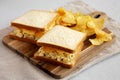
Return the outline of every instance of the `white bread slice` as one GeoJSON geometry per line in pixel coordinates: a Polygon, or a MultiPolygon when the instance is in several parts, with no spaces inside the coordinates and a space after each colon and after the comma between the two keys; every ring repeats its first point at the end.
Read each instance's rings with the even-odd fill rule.
{"type": "Polygon", "coordinates": [[[50,24],[51,26],[53,22],[55,22],[56,17],[57,19],[58,14],[55,12],[46,11],[38,10],[33,10],[29,11],[24,14],[16,19],[12,21],[11,22],[11,26],[17,27],[20,28],[34,29],[43,30],[48,29],[46,28],[50,27],[50,24]]]}
{"type": "Polygon", "coordinates": [[[83,42],[86,38],[86,34],[81,32],[76,31],[66,27],[59,25],[57,25],[45,34],[39,39],[38,40],[37,42],[38,46],[43,46],[47,45],[48,46],[57,47],[61,49],[65,49],[63,50],[70,52],[74,52],[81,43],[83,43],[83,42]]]}

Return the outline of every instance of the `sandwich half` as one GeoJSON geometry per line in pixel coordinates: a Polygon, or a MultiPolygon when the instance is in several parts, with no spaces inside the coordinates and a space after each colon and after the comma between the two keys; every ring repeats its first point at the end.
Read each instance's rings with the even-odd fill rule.
{"type": "Polygon", "coordinates": [[[36,42],[43,34],[49,30],[55,25],[55,21],[58,15],[56,12],[45,11],[39,10],[32,10],[30,11],[29,11],[24,14],[11,22],[11,26],[13,30],[9,35],[10,37],[16,39],[29,42],[33,43],[37,43],[36,42]]]}
{"type": "Polygon", "coordinates": [[[59,25],[57,25],[49,31],[40,38],[37,42],[38,46],[41,46],[38,51],[34,54],[34,58],[38,60],[44,61],[50,63],[58,65],[69,68],[71,68],[75,65],[77,58],[80,54],[80,52],[82,49],[84,41],[86,38],[86,34],[81,32],[76,31],[66,27],[59,25]]]}

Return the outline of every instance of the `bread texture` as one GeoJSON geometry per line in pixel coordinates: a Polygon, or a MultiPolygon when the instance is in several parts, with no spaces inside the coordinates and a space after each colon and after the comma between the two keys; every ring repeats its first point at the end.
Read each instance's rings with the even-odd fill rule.
{"type": "Polygon", "coordinates": [[[57,13],[48,11],[36,10],[33,10],[29,11],[24,14],[16,19],[15,19],[11,21],[11,26],[14,26],[20,28],[30,29],[31,31],[31,29],[34,30],[44,30],[48,29],[51,25],[53,23],[54,23],[58,15],[57,13]]]}
{"type": "MultiPolygon", "coordinates": [[[[66,68],[72,68],[75,64],[78,58],[78,56],[80,56],[80,52],[81,52],[83,46],[83,43],[81,43],[81,45],[78,46],[77,50],[73,54],[67,52],[68,54],[66,55],[64,54],[65,56],[63,56],[63,54],[60,53],[58,53],[56,55],[51,53],[51,52],[53,52],[54,50],[48,50],[48,52],[46,52],[46,53],[48,53],[48,55],[45,55],[45,52],[41,52],[41,50],[40,49],[41,49],[41,46],[40,49],[34,54],[34,59],[41,61],[48,62],[48,63],[54,64],[54,65],[58,65],[63,67],[66,67],[66,68]],[[70,57],[70,55],[73,55],[73,58],[71,59],[71,61],[69,61],[68,57],[70,57]],[[64,59],[68,59],[67,63],[66,61],[64,61],[64,59]],[[59,59],[60,57],[62,57],[62,59],[59,59]],[[49,51],[51,51],[50,53],[49,51]],[[43,55],[41,55],[43,53],[43,55]],[[52,57],[54,57],[53,59],[52,57]],[[50,55],[52,55],[50,56],[50,55]],[[61,54],[61,55],[60,54],[61,54]]],[[[62,50],[60,50],[62,52],[62,50]]],[[[51,49],[51,48],[50,48],[51,49]]],[[[59,49],[58,50],[59,50],[59,49]]]]}
{"type": "Polygon", "coordinates": [[[66,27],[59,25],[57,25],[45,34],[39,39],[38,40],[37,42],[38,46],[49,46],[56,47],[69,52],[72,53],[76,50],[79,45],[86,39],[86,34],[81,32],[76,31],[66,27]]]}
{"type": "Polygon", "coordinates": [[[9,35],[10,35],[10,37],[15,39],[22,40],[22,41],[36,43],[37,39],[38,39],[53,27],[54,27],[56,18],[57,18],[58,14],[54,12],[46,11],[36,10],[32,10],[25,13],[25,14],[19,17],[11,22],[11,26],[13,30],[9,35]]]}

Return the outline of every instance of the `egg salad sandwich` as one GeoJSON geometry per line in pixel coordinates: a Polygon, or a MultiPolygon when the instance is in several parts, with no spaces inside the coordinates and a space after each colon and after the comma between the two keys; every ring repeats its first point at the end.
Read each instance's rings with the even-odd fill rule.
{"type": "Polygon", "coordinates": [[[44,33],[48,31],[55,25],[55,21],[58,15],[56,12],[47,11],[37,10],[31,10],[27,12],[21,16],[11,22],[11,26],[13,30],[9,35],[10,37],[16,39],[32,43],[36,43],[36,42],[44,33]]]}
{"type": "Polygon", "coordinates": [[[86,38],[86,34],[81,32],[76,31],[66,27],[60,25],[56,25],[56,26],[51,29],[51,30],[46,33],[39,39],[38,38],[37,45],[40,46],[41,46],[38,50],[34,55],[34,58],[37,60],[43,61],[53,64],[62,66],[67,68],[71,68],[75,65],[77,58],[80,54],[80,52],[82,49],[84,41],[86,38]]]}

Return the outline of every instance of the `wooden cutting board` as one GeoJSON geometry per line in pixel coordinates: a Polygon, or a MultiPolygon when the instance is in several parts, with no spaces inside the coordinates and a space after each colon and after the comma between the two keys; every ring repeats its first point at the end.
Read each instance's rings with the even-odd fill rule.
{"type": "MultiPolygon", "coordinates": [[[[34,53],[40,48],[38,46],[25,42],[20,41],[13,39],[9,38],[9,36],[5,36],[3,39],[3,43],[9,47],[11,49],[23,57],[27,60],[31,62],[33,64],[39,68],[43,70],[47,73],[51,75],[52,77],[57,78],[62,78],[68,75],[73,71],[79,68],[80,69],[88,62],[93,58],[98,55],[100,51],[103,51],[101,50],[106,48],[104,47],[111,45],[111,44],[114,40],[115,37],[113,35],[113,40],[109,42],[105,42],[105,43],[99,46],[95,46],[91,45],[92,44],[88,41],[90,40],[87,40],[84,42],[84,46],[80,56],[79,56],[78,60],[76,64],[72,69],[68,69],[57,65],[54,65],[40,61],[35,60],[33,57],[34,53]]],[[[92,17],[99,18],[107,16],[103,13],[101,12],[95,12],[88,15],[91,15],[92,17]]],[[[108,33],[112,33],[106,28],[103,30],[107,32],[108,33]]]]}
{"type": "MultiPolygon", "coordinates": [[[[43,70],[47,73],[51,75],[52,77],[57,78],[61,78],[72,75],[77,74],[77,73],[82,71],[89,67],[106,58],[115,54],[120,51],[120,44],[119,46],[120,39],[119,34],[120,34],[119,30],[120,32],[120,27],[115,21],[110,18],[107,18],[105,26],[108,28],[104,30],[108,31],[106,32],[112,31],[115,35],[117,37],[113,37],[113,40],[109,42],[107,42],[99,46],[94,46],[90,45],[88,41],[86,41],[86,46],[84,46],[84,50],[83,48],[81,55],[82,54],[79,58],[75,66],[71,69],[67,69],[60,66],[54,65],[53,65],[39,61],[34,60],[32,57],[34,53],[35,52],[36,52],[39,47],[38,47],[35,45],[20,41],[11,39],[7,36],[6,35],[3,39],[3,43],[11,49],[26,59],[39,68],[43,70]]],[[[81,11],[86,14],[94,11],[96,11],[84,3],[80,1],[75,1],[73,2],[72,2],[64,6],[66,8],[73,11],[81,11]]],[[[5,28],[7,29],[2,30],[3,34],[5,34],[11,31],[11,29],[9,28],[5,28]]]]}

